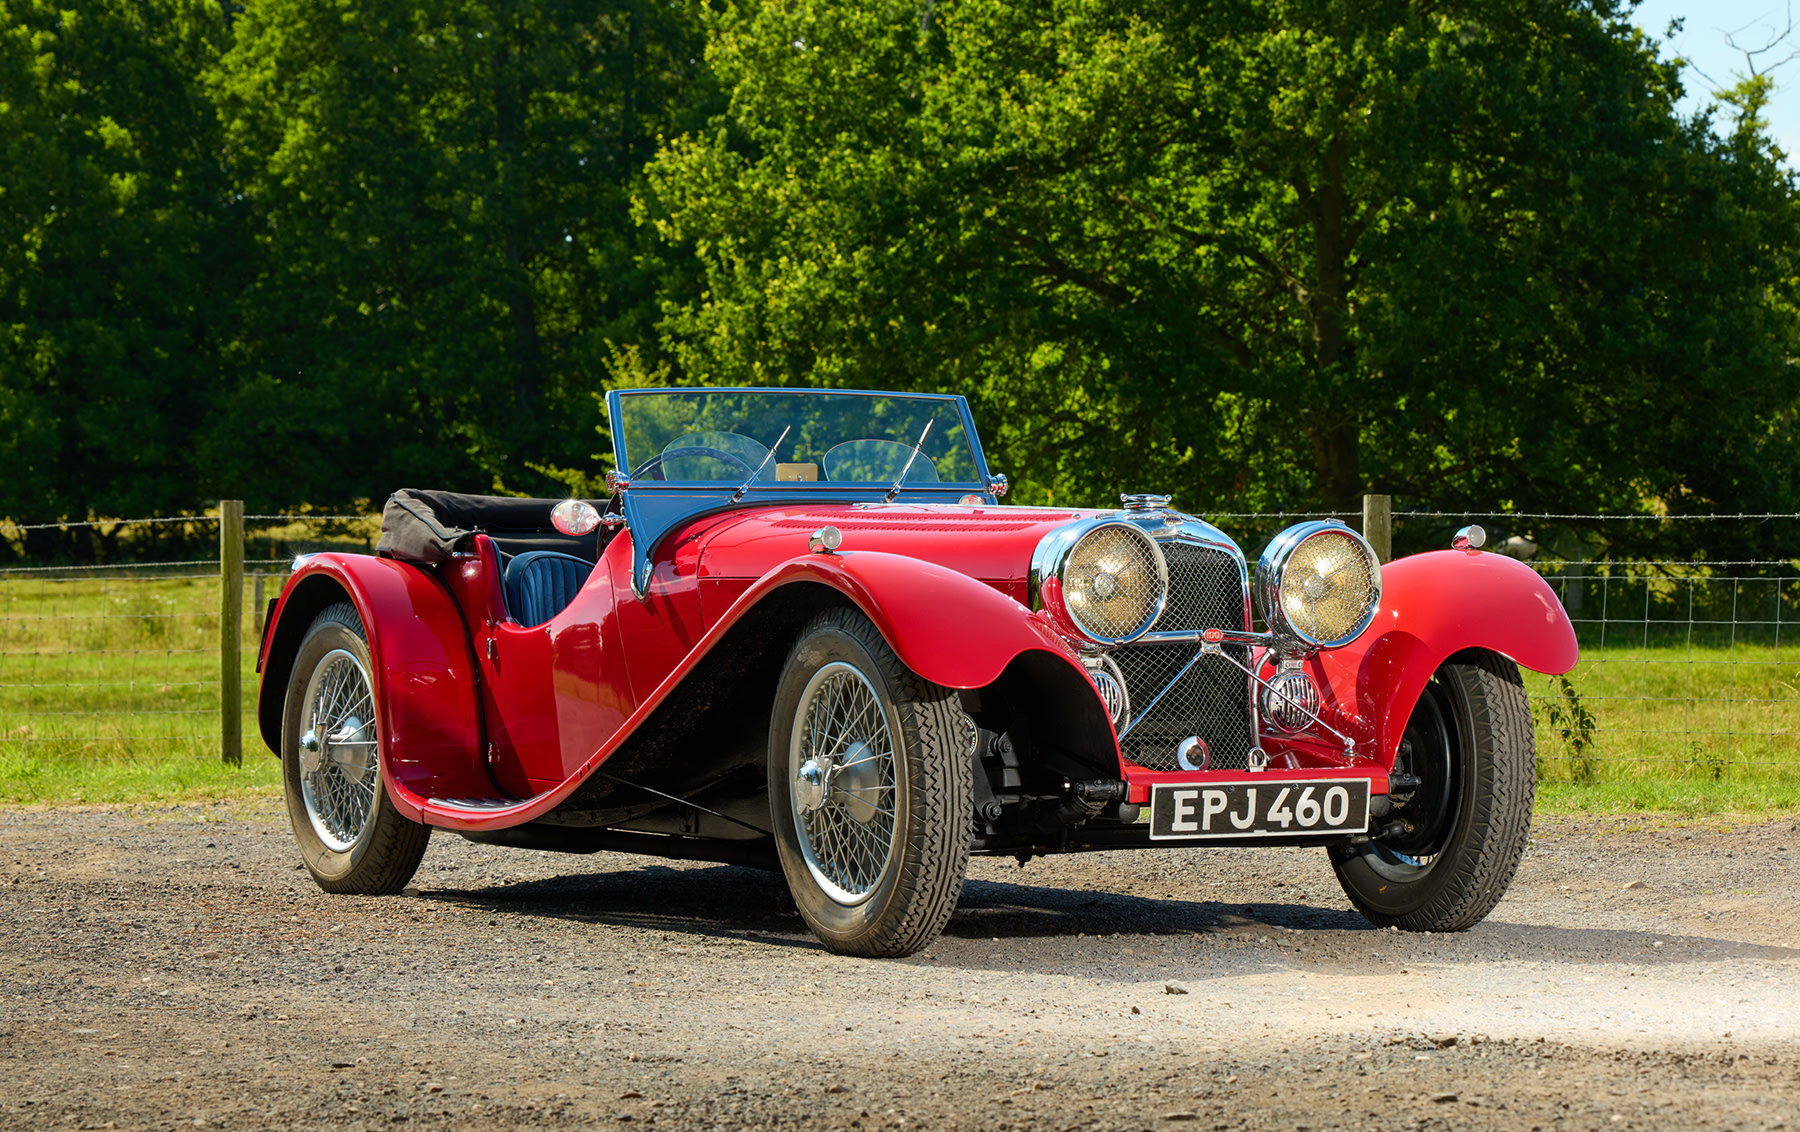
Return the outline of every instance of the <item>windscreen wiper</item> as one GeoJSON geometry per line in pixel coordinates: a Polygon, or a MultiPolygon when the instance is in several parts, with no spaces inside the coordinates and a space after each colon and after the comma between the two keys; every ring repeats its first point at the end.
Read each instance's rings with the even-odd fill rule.
{"type": "Polygon", "coordinates": [[[791,424],[786,426],[774,445],[769,449],[763,460],[745,481],[738,488],[731,497],[730,503],[739,502],[773,457],[791,428],[791,424]]]}
{"type": "Polygon", "coordinates": [[[935,417],[928,420],[917,443],[911,453],[899,476],[884,497],[883,503],[891,503],[903,484],[906,477],[921,451],[927,437],[935,421],[935,417]]]}

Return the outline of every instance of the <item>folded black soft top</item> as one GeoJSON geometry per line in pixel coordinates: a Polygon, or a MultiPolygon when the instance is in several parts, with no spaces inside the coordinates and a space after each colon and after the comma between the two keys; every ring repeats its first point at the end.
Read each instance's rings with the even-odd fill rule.
{"type": "Polygon", "coordinates": [[[431,566],[448,560],[459,542],[479,530],[490,535],[513,554],[525,549],[555,549],[592,558],[593,539],[579,540],[556,532],[550,521],[551,511],[560,500],[486,496],[409,488],[396,491],[385,504],[377,555],[431,566]]]}

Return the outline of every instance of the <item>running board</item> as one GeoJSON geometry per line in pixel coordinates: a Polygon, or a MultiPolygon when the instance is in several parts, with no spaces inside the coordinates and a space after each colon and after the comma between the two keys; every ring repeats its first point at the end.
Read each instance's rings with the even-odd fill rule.
{"type": "Polygon", "coordinates": [[[433,797],[427,800],[429,805],[446,809],[477,813],[509,809],[526,804],[534,799],[510,797],[492,798],[445,798],[433,797]]]}
{"type": "Polygon", "coordinates": [[[593,828],[570,828],[528,824],[497,830],[456,830],[461,837],[476,843],[573,854],[604,852],[630,853],[673,859],[709,861],[778,873],[781,867],[772,839],[749,840],[726,840],[593,828]]]}

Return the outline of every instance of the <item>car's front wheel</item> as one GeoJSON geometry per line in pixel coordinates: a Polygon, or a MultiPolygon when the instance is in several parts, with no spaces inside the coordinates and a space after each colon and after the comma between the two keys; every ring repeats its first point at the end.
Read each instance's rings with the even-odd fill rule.
{"type": "Polygon", "coordinates": [[[905,667],[867,617],[853,609],[832,609],[813,618],[791,648],[774,701],[768,764],[773,830],[782,866],[797,905],[816,936],[834,952],[877,957],[904,956],[924,947],[940,933],[960,894],[971,846],[972,780],[963,715],[955,692],[924,680],[905,667]]]}
{"type": "Polygon", "coordinates": [[[1529,706],[1516,663],[1487,650],[1470,650],[1453,656],[1436,671],[1407,722],[1394,770],[1418,779],[1418,786],[1386,816],[1375,820],[1382,831],[1364,843],[1334,847],[1331,857],[1340,883],[1354,905],[1375,924],[1417,931],[1461,931],[1481,921],[1503,896],[1517,869],[1528,838],[1535,787],[1535,739],[1529,706]]]}
{"type": "Polygon", "coordinates": [[[287,807],[291,824],[306,867],[320,887],[328,892],[376,895],[399,893],[417,869],[429,839],[430,827],[407,819],[394,809],[386,791],[379,751],[379,721],[374,701],[370,654],[361,620],[354,606],[345,601],[323,610],[309,627],[295,660],[284,707],[281,751],[287,807]]]}

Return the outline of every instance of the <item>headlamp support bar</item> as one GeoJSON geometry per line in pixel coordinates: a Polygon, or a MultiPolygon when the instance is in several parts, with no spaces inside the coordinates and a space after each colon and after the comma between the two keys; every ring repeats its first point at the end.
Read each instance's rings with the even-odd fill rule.
{"type": "Polygon", "coordinates": [[[1225,634],[1219,633],[1216,639],[1204,639],[1195,660],[1204,655],[1215,655],[1221,657],[1245,672],[1256,682],[1275,696],[1302,712],[1320,727],[1329,732],[1343,743],[1347,752],[1354,754],[1355,741],[1326,722],[1308,706],[1297,701],[1262,677],[1251,667],[1241,662],[1224,650],[1225,634]]]}

